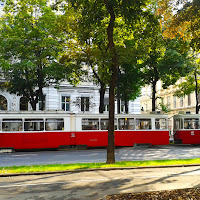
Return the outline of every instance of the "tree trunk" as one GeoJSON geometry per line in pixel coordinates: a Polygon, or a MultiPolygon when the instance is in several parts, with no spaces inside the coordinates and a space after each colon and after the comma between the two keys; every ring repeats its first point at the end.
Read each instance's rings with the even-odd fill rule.
{"type": "Polygon", "coordinates": [[[195,78],[195,90],[196,104],[196,114],[200,113],[199,112],[199,108],[198,97],[198,84],[196,70],[194,74],[195,78]]]}
{"type": "Polygon", "coordinates": [[[105,90],[105,85],[102,85],[101,83],[101,87],[99,93],[100,91],[100,102],[99,109],[99,113],[103,113],[104,109],[104,98],[105,92],[106,88],[105,90]]]}
{"type": "Polygon", "coordinates": [[[100,97],[100,102],[99,109],[99,113],[103,113],[104,109],[104,97],[106,89],[106,85],[103,81],[103,79],[102,81],[96,72],[93,66],[92,65],[91,63],[90,65],[93,71],[93,73],[96,78],[100,84],[100,91],[99,89],[100,97]]]}
{"type": "Polygon", "coordinates": [[[156,110],[156,83],[157,82],[153,81],[152,86],[152,112],[156,110]]]}
{"type": "Polygon", "coordinates": [[[38,84],[39,90],[38,88],[39,95],[38,93],[39,99],[42,103],[41,111],[42,110],[44,110],[43,106],[44,108],[43,93],[43,89],[42,91],[43,87],[43,81],[44,79],[42,67],[41,65],[39,66],[38,67],[38,84]]]}
{"type": "MultiPolygon", "coordinates": [[[[114,109],[115,111],[114,96],[115,83],[113,80],[110,82],[109,95],[109,118],[108,135],[108,139],[107,156],[107,162],[108,164],[112,164],[115,163],[115,146],[114,129],[114,109]]],[[[112,76],[114,79],[114,74],[112,76]]]]}
{"type": "Polygon", "coordinates": [[[44,98],[42,88],[40,88],[39,93],[39,98],[41,102],[41,109],[43,112],[44,108],[44,101],[43,96],[44,98]]]}
{"type": "Polygon", "coordinates": [[[128,103],[127,96],[128,95],[124,94],[124,98],[125,108],[125,113],[128,114],[128,103]]]}
{"type": "Polygon", "coordinates": [[[117,78],[117,112],[119,115],[121,111],[120,108],[120,88],[119,90],[120,80],[119,67],[118,65],[117,78]]]}
{"type": "Polygon", "coordinates": [[[110,50],[112,57],[111,79],[109,85],[109,118],[108,137],[107,157],[107,162],[108,164],[112,164],[115,163],[115,151],[114,132],[114,121],[115,103],[114,99],[115,95],[115,91],[117,75],[118,64],[117,61],[117,55],[113,39],[113,31],[115,19],[115,15],[113,7],[109,2],[108,0],[104,0],[108,13],[109,11],[110,17],[110,21],[107,30],[108,42],[109,42],[108,46],[110,50]]]}
{"type": "Polygon", "coordinates": [[[29,74],[28,70],[25,70],[26,83],[29,93],[28,91],[28,94],[26,90],[23,90],[23,96],[25,96],[29,101],[33,110],[35,111],[36,110],[36,106],[38,102],[38,98],[39,97],[35,96],[35,94],[31,86],[29,78],[29,74]]]}

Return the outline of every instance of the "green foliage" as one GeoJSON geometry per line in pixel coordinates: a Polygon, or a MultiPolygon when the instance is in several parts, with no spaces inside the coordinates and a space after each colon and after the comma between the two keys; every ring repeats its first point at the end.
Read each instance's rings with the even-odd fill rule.
{"type": "Polygon", "coordinates": [[[125,48],[116,49],[118,50],[119,60],[119,85],[120,97],[123,101],[127,102],[130,100],[135,100],[140,94],[141,86],[145,85],[144,84],[143,80],[141,78],[142,74],[140,70],[140,65],[138,65],[136,55],[138,55],[137,52],[136,45],[131,43],[133,41],[131,40],[129,41],[125,41],[126,45],[125,48]]]}
{"type": "Polygon", "coordinates": [[[160,103],[159,102],[158,109],[159,110],[160,110],[164,112],[165,113],[169,113],[171,111],[168,104],[160,103]]]}
{"type": "Polygon", "coordinates": [[[7,80],[9,81],[8,89],[9,91],[18,95],[26,96],[29,100],[34,110],[37,102],[38,102],[39,96],[42,96],[42,88],[52,84],[58,84],[63,80],[67,78],[69,74],[66,72],[70,71],[66,66],[58,62],[65,49],[67,38],[66,39],[67,29],[62,27],[65,26],[67,17],[54,12],[46,0],[40,0],[36,1],[32,0],[16,1],[9,0],[11,1],[6,1],[4,9],[5,14],[2,18],[1,23],[2,25],[0,31],[0,64],[7,80]]]}
{"type": "Polygon", "coordinates": [[[161,80],[163,84],[161,87],[166,88],[170,85],[171,85],[175,84],[177,80],[181,77],[186,75],[192,69],[191,65],[188,61],[188,57],[189,47],[188,43],[185,42],[181,40],[174,39],[170,40],[170,39],[165,40],[161,37],[156,37],[158,39],[152,39],[152,43],[151,50],[145,54],[144,58],[142,63],[144,76],[143,76],[145,84],[151,84],[153,89],[152,90],[152,110],[155,110],[155,104],[156,96],[155,98],[156,91],[156,87],[155,87],[158,80],[161,80]]]}
{"type": "Polygon", "coordinates": [[[170,84],[171,85],[175,84],[178,79],[185,76],[192,70],[192,66],[188,59],[189,55],[189,44],[186,42],[182,40],[178,40],[172,39],[174,40],[167,40],[166,43],[166,50],[164,55],[159,64],[160,72],[160,78],[163,82],[163,88],[167,88],[170,84]]]}
{"type": "Polygon", "coordinates": [[[200,32],[200,14],[199,9],[200,11],[200,5],[199,0],[191,0],[193,1],[187,0],[185,0],[177,1],[175,5],[173,0],[166,0],[165,2],[165,6],[163,7],[167,7],[169,8],[164,15],[166,19],[163,24],[164,24],[165,29],[164,31],[164,35],[165,37],[174,38],[178,37],[181,38],[189,43],[194,52],[199,52],[200,46],[200,40],[199,36],[200,32]],[[171,17],[166,17],[169,16],[171,17]]]}
{"type": "Polygon", "coordinates": [[[195,80],[193,75],[191,74],[186,77],[185,78],[184,82],[181,82],[183,83],[177,85],[178,89],[175,91],[174,95],[178,97],[182,97],[186,95],[188,95],[193,92],[195,91],[195,80]]]}
{"type": "MultiPolygon", "coordinates": [[[[115,163],[114,154],[114,99],[117,75],[117,71],[119,66],[118,61],[118,54],[116,46],[123,43],[119,42],[124,40],[123,36],[120,41],[115,36],[115,31],[120,34],[120,27],[118,21],[122,20],[126,24],[139,20],[141,16],[145,16],[149,15],[148,6],[149,1],[143,0],[134,0],[130,1],[124,0],[93,0],[89,1],[83,0],[72,0],[72,5],[77,11],[80,15],[79,24],[79,37],[83,42],[83,44],[89,44],[91,45],[90,49],[98,47],[105,47],[100,51],[106,53],[106,65],[101,65],[101,67],[107,66],[103,69],[105,70],[109,69],[110,78],[109,83],[109,119],[108,142],[107,163],[115,163]]],[[[98,56],[99,63],[101,61],[98,56]]]]}
{"type": "MultiPolygon", "coordinates": [[[[125,40],[129,40],[134,38],[133,34],[137,32],[138,28],[133,27],[134,22],[139,26],[139,18],[135,16],[131,15],[127,18],[124,16],[128,14],[123,10],[126,9],[133,14],[133,9],[131,12],[128,7],[124,7],[127,4],[131,4],[128,6],[133,6],[133,3],[124,1],[116,2],[113,1],[112,4],[109,0],[105,5],[105,1],[82,1],[71,1],[76,11],[77,15],[78,24],[76,32],[77,37],[82,47],[82,51],[80,56],[85,63],[92,68],[93,74],[93,80],[96,84],[101,86],[101,90],[105,89],[110,83],[111,77],[113,73],[112,69],[113,63],[112,54],[113,54],[109,47],[108,33],[107,33],[110,22],[110,18],[108,10],[106,5],[111,3],[114,8],[115,16],[115,20],[113,28],[113,38],[115,46],[117,51],[120,68],[124,73],[126,70],[127,78],[130,77],[134,74],[138,78],[134,79],[129,78],[131,81],[129,89],[125,82],[123,88],[126,84],[126,89],[129,90],[128,94],[128,100],[135,99],[138,94],[139,96],[139,86],[138,88],[139,77],[135,73],[134,67],[129,60],[130,70],[128,70],[127,63],[126,59],[130,58],[130,49],[135,48],[135,44],[134,46],[128,48],[124,48],[125,44],[125,40]],[[126,69],[124,70],[122,61],[126,65],[126,69]],[[137,23],[130,19],[136,18],[137,23]],[[119,8],[120,4],[124,6],[119,8]],[[132,30],[135,28],[136,30],[132,30]]],[[[123,82],[122,79],[127,82],[127,79],[124,75],[120,75],[120,80],[121,86],[123,82]]],[[[145,6],[144,0],[138,8],[133,7],[142,13],[141,7],[145,6]]],[[[126,91],[122,89],[119,90],[124,92],[126,91]]]]}
{"type": "Polygon", "coordinates": [[[180,27],[184,24],[185,24],[187,30],[184,36],[190,43],[190,45],[194,51],[199,52],[200,46],[200,36],[199,38],[200,32],[200,11],[199,13],[200,8],[200,4],[199,0],[187,1],[189,0],[185,0],[182,2],[183,6],[182,9],[178,12],[176,16],[174,16],[174,20],[176,23],[176,25],[180,27]]]}
{"type": "Polygon", "coordinates": [[[177,90],[176,90],[174,95],[180,97],[184,97],[182,96],[188,95],[196,90],[197,92],[196,96],[197,95],[200,93],[200,82],[199,78],[200,74],[200,67],[199,58],[191,57],[190,58],[190,64],[192,68],[192,69],[188,75],[184,78],[184,81],[179,84],[175,85],[177,86],[177,90]]]}

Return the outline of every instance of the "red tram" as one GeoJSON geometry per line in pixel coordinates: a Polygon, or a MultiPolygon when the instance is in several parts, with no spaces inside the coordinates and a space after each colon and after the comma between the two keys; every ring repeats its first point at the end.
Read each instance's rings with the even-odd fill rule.
{"type": "MultiPolygon", "coordinates": [[[[5,148],[10,148],[15,150],[30,149],[45,149],[54,148],[56,149],[64,147],[76,146],[99,147],[106,147],[108,143],[108,115],[104,114],[70,114],[60,111],[56,111],[36,112],[27,111],[25,112],[1,112],[0,117],[0,149],[5,148]]],[[[115,146],[132,146],[135,144],[140,144],[163,145],[169,144],[169,140],[168,119],[167,115],[155,114],[148,115],[115,115],[115,146]]]]}
{"type": "Polygon", "coordinates": [[[173,117],[174,121],[174,143],[177,144],[200,144],[200,126],[199,128],[200,122],[200,115],[196,114],[178,114],[180,115],[176,115],[173,117]]]}

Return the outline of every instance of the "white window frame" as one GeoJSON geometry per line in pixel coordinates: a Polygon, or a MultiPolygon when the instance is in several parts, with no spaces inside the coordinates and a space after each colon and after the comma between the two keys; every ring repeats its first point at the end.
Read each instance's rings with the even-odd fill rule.
{"type": "Polygon", "coordinates": [[[63,106],[62,106],[64,103],[64,111],[68,112],[71,111],[71,95],[66,94],[62,94],[61,97],[61,110],[63,110],[63,106]],[[69,110],[66,110],[67,106],[68,104],[69,106],[69,110]],[[66,98],[69,98],[69,101],[66,101],[66,98]],[[63,98],[64,96],[64,100],[63,102],[63,98]]]}

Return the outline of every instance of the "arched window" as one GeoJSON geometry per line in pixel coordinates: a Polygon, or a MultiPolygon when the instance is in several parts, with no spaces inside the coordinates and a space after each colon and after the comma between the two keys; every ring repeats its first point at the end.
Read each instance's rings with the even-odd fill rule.
{"type": "Polygon", "coordinates": [[[0,95],[0,110],[7,110],[7,100],[4,96],[0,95]]]}
{"type": "Polygon", "coordinates": [[[28,110],[28,99],[25,97],[21,97],[20,100],[20,110],[28,110]]]}

